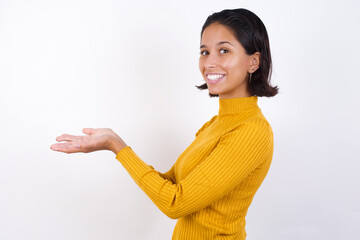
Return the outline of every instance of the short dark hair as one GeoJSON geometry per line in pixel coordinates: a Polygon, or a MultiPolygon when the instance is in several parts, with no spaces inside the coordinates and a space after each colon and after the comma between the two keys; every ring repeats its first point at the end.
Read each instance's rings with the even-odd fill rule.
{"type": "MultiPolygon", "coordinates": [[[[238,9],[228,9],[214,13],[208,17],[203,26],[201,32],[201,38],[205,29],[211,24],[216,23],[223,25],[229,29],[244,48],[246,52],[246,54],[251,55],[256,52],[260,52],[260,64],[259,69],[252,74],[251,82],[248,85],[251,95],[271,97],[276,95],[278,92],[278,86],[273,87],[270,83],[272,70],[272,64],[270,48],[268,36],[265,26],[259,17],[255,14],[247,9],[240,8],[238,9]]],[[[196,87],[201,90],[208,89],[207,85],[205,82],[204,84],[196,87]]],[[[218,97],[218,94],[212,94],[209,92],[210,97],[218,97]]]]}

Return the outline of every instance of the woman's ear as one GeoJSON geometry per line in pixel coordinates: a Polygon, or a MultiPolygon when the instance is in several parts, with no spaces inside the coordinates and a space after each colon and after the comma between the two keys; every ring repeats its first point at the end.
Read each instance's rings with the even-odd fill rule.
{"type": "Polygon", "coordinates": [[[253,53],[255,54],[250,55],[250,63],[248,71],[250,73],[254,73],[260,66],[260,62],[261,54],[258,52],[253,53]]]}

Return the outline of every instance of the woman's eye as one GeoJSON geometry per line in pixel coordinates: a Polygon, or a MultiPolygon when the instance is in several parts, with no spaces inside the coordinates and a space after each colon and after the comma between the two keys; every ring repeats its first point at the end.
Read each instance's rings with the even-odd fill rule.
{"type": "Polygon", "coordinates": [[[209,54],[208,53],[207,51],[206,51],[201,51],[200,54],[204,56],[209,54]]]}
{"type": "Polygon", "coordinates": [[[221,49],[220,52],[222,54],[227,53],[229,51],[225,49],[221,49]]]}

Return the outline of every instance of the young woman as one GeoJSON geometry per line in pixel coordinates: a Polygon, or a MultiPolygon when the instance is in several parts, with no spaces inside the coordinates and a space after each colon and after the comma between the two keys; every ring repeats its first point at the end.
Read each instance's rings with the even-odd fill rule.
{"type": "Polygon", "coordinates": [[[59,143],[52,145],[52,150],[68,153],[107,150],[113,151],[120,162],[139,186],[151,199],[161,211],[171,218],[178,219],[172,239],[195,240],[224,239],[245,239],[245,216],[255,194],[267,174],[273,156],[273,135],[271,127],[258,106],[257,101],[259,96],[273,97],[277,94],[279,88],[270,86],[271,68],[272,64],[267,31],[261,20],[253,13],[245,9],[226,10],[210,15],[202,28],[201,35],[199,67],[205,82],[199,89],[208,89],[210,97],[219,97],[219,112],[207,122],[197,131],[195,140],[179,157],[171,169],[165,173],[160,173],[140,159],[132,149],[116,134],[110,129],[83,129],[84,136],[76,136],[64,134],[56,138],[59,143]]]}

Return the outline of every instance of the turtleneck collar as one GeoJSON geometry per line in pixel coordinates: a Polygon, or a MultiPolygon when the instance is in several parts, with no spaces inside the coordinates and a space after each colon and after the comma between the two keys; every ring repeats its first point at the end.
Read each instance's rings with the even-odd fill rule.
{"type": "Polygon", "coordinates": [[[219,115],[232,114],[238,113],[245,110],[257,107],[258,96],[251,96],[249,97],[232,98],[226,99],[219,99],[219,115]]]}

